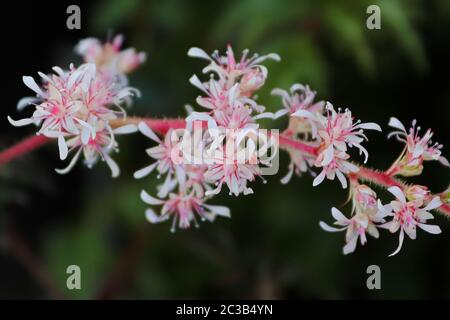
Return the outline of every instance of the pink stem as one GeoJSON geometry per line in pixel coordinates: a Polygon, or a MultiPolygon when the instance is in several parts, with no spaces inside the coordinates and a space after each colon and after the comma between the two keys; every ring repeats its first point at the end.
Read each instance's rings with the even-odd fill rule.
{"type": "Polygon", "coordinates": [[[317,154],[317,148],[301,142],[294,140],[293,140],[288,137],[284,135],[280,135],[279,137],[279,141],[280,145],[296,149],[302,152],[312,156],[316,156],[317,154]]]}
{"type": "MultiPolygon", "coordinates": [[[[131,123],[136,124],[144,122],[148,125],[155,131],[161,134],[165,134],[170,129],[179,129],[185,127],[185,119],[157,119],[133,117],[111,121],[111,126],[115,128],[131,123]]],[[[28,138],[4,151],[0,152],[0,165],[8,162],[45,144],[49,139],[42,136],[33,136],[28,138]]],[[[407,186],[386,173],[377,171],[360,165],[360,170],[356,173],[350,174],[350,179],[354,178],[373,182],[387,188],[393,186],[403,188],[407,186]]],[[[281,146],[295,149],[312,156],[317,156],[317,148],[299,141],[293,139],[282,133],[279,137],[279,142],[281,146]]],[[[450,205],[444,203],[438,210],[450,217],[450,205]]]]}
{"type": "MultiPolygon", "coordinates": [[[[33,135],[33,136],[26,138],[18,143],[0,152],[0,165],[7,163],[35,150],[40,147],[53,140],[41,135],[33,135]]],[[[186,122],[182,119],[146,119],[131,117],[130,118],[111,121],[111,125],[114,129],[123,125],[132,123],[137,124],[143,121],[148,124],[151,129],[161,134],[165,134],[170,129],[184,128],[186,122]]]]}
{"type": "Polygon", "coordinates": [[[33,135],[33,136],[26,138],[15,145],[1,152],[0,153],[0,165],[4,164],[19,157],[32,151],[42,146],[51,140],[45,136],[39,135],[33,135]]]}
{"type": "Polygon", "coordinates": [[[116,128],[128,124],[134,124],[138,125],[141,122],[145,122],[152,130],[157,132],[161,134],[165,134],[169,129],[180,129],[185,127],[185,119],[159,119],[145,118],[133,117],[129,117],[125,119],[120,119],[111,121],[111,127],[116,128]]]}
{"type": "Polygon", "coordinates": [[[357,173],[353,174],[359,179],[370,181],[387,188],[392,186],[396,186],[402,188],[402,189],[406,186],[388,174],[372,169],[362,166],[360,166],[359,165],[360,169],[357,173]]]}

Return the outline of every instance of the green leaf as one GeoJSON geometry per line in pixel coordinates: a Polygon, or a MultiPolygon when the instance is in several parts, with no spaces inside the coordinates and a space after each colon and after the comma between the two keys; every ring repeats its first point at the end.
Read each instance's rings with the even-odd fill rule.
{"type": "Polygon", "coordinates": [[[332,36],[331,41],[335,48],[345,54],[354,58],[362,71],[367,75],[372,76],[375,71],[375,66],[373,53],[367,41],[364,32],[366,27],[361,19],[352,15],[343,7],[336,5],[328,5],[325,9],[323,22],[327,25],[329,33],[332,36]]]}
{"type": "Polygon", "coordinates": [[[407,8],[398,1],[394,0],[390,0],[388,1],[380,1],[381,14],[382,18],[382,31],[384,26],[396,37],[396,41],[402,46],[405,53],[419,70],[424,71],[428,66],[426,57],[423,46],[419,37],[418,33],[414,28],[407,14],[408,12],[407,8]]]}

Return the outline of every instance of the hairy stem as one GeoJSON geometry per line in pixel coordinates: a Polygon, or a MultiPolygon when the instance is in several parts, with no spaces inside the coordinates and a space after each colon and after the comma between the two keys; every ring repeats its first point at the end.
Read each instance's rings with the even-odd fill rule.
{"type": "MultiPolygon", "coordinates": [[[[165,134],[170,129],[180,129],[185,127],[185,123],[184,119],[174,118],[176,119],[160,119],[133,117],[129,117],[124,119],[119,119],[111,121],[111,127],[116,128],[128,124],[138,124],[143,121],[153,130],[161,134],[165,134]]],[[[393,186],[397,186],[403,189],[408,185],[396,179],[390,174],[365,167],[366,166],[359,165],[360,170],[349,175],[349,179],[357,179],[374,183],[382,187],[387,188],[393,186]]],[[[35,136],[26,139],[15,145],[1,152],[0,153],[0,165],[6,163],[27,153],[32,151],[48,142],[50,140],[42,136],[35,136]]],[[[280,146],[286,148],[292,148],[310,156],[317,156],[317,148],[306,143],[296,140],[285,134],[281,134],[279,137],[280,146]]],[[[437,210],[448,217],[450,217],[450,205],[445,203],[437,210]]]]}
{"type": "Polygon", "coordinates": [[[169,129],[179,129],[185,127],[185,120],[176,118],[174,119],[157,119],[147,118],[131,117],[126,118],[114,120],[110,123],[113,128],[116,128],[128,124],[138,124],[141,122],[145,122],[152,130],[157,132],[161,134],[165,134],[169,129]]]}

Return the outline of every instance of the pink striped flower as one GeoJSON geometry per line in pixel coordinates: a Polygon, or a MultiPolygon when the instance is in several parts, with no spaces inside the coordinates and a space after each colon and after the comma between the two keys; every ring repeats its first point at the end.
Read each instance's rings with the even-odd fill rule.
{"type": "Polygon", "coordinates": [[[171,232],[175,232],[177,226],[181,229],[187,229],[193,224],[198,228],[197,215],[202,222],[206,220],[212,222],[217,216],[230,217],[230,212],[228,208],[223,206],[218,206],[205,204],[203,199],[197,196],[193,192],[188,194],[183,192],[177,193],[170,193],[168,199],[164,200],[152,197],[142,189],[141,195],[141,199],[146,203],[152,206],[162,206],[160,214],[155,213],[154,209],[148,208],[145,213],[147,220],[151,223],[157,223],[165,221],[172,218],[172,223],[171,232]]]}
{"type": "Polygon", "coordinates": [[[348,254],[352,252],[356,249],[356,245],[359,238],[361,245],[364,245],[367,241],[366,233],[377,239],[380,236],[377,227],[380,227],[379,223],[384,223],[386,214],[379,210],[377,202],[377,195],[371,188],[365,185],[356,184],[352,190],[353,215],[350,219],[346,217],[336,208],[332,208],[332,216],[337,220],[333,223],[341,227],[341,228],[332,227],[321,221],[319,224],[323,230],[330,232],[346,231],[346,244],[343,249],[343,254],[348,254]]]}
{"type": "Polygon", "coordinates": [[[433,234],[437,234],[441,233],[440,226],[427,224],[427,220],[435,218],[429,211],[440,207],[442,203],[438,196],[432,199],[423,207],[424,203],[423,199],[417,199],[408,201],[402,190],[398,187],[395,186],[388,189],[396,198],[396,200],[391,201],[388,206],[380,206],[380,210],[384,215],[393,217],[392,220],[380,226],[388,230],[392,233],[395,233],[399,231],[399,244],[397,248],[390,256],[396,255],[401,249],[404,239],[404,233],[412,240],[416,239],[416,232],[418,227],[427,232],[433,234]]]}
{"type": "Polygon", "coordinates": [[[405,148],[402,154],[389,170],[393,174],[400,174],[406,176],[412,176],[420,174],[423,169],[423,161],[427,161],[436,160],[447,167],[450,166],[448,160],[441,155],[442,144],[432,142],[431,140],[433,133],[429,128],[422,137],[418,134],[421,128],[416,126],[416,120],[413,120],[411,128],[407,131],[403,124],[396,118],[392,117],[388,125],[398,130],[391,132],[388,136],[388,138],[394,136],[401,142],[405,143],[405,148]]]}
{"type": "Polygon", "coordinates": [[[225,83],[225,88],[231,88],[234,84],[239,83],[239,88],[244,96],[250,96],[263,85],[267,77],[267,68],[259,64],[265,60],[270,59],[277,61],[280,61],[280,57],[274,53],[262,56],[255,54],[250,58],[248,56],[249,50],[244,50],[240,60],[236,60],[232,49],[229,44],[225,56],[220,56],[217,50],[210,56],[202,49],[194,47],[188,51],[188,56],[205,59],[211,63],[203,69],[203,73],[215,72],[225,83]]]}
{"type": "MultiPolygon", "coordinates": [[[[317,114],[311,118],[317,120],[318,128],[318,135],[321,141],[319,150],[319,154],[315,162],[315,166],[323,168],[321,173],[314,179],[313,185],[315,186],[321,183],[325,177],[332,181],[336,175],[345,189],[348,186],[344,174],[346,174],[358,171],[358,167],[348,161],[350,156],[347,153],[348,148],[355,147],[365,156],[365,163],[368,158],[368,151],[360,144],[367,139],[363,131],[366,130],[374,130],[381,131],[381,128],[376,123],[362,123],[358,121],[354,123],[351,111],[347,109],[342,113],[339,109],[337,113],[333,106],[328,102],[326,107],[327,111],[327,116],[317,114]]],[[[306,116],[309,115],[302,113],[306,116]]]]}
{"type": "Polygon", "coordinates": [[[321,221],[319,224],[322,229],[329,232],[333,232],[346,231],[345,239],[346,243],[342,250],[345,255],[355,251],[358,240],[359,239],[362,246],[367,242],[366,232],[374,238],[379,238],[379,234],[376,223],[384,222],[383,214],[376,211],[375,214],[357,213],[350,219],[344,216],[341,211],[333,207],[332,210],[332,215],[336,221],[333,223],[338,226],[338,228],[332,227],[321,221]]]}
{"type": "Polygon", "coordinates": [[[98,38],[87,38],[80,41],[77,45],[75,49],[78,54],[83,57],[84,61],[87,63],[95,63],[100,69],[109,71],[116,74],[127,74],[133,71],[143,63],[146,59],[146,54],[143,52],[138,52],[133,48],[122,50],[121,49],[124,39],[122,35],[116,35],[112,40],[102,44],[98,38]]]}
{"type": "Polygon", "coordinates": [[[272,95],[280,96],[282,100],[283,108],[274,114],[274,119],[287,114],[294,116],[290,119],[295,120],[289,126],[288,130],[292,131],[294,133],[304,133],[302,134],[312,133],[314,139],[316,136],[317,128],[314,120],[316,113],[322,114],[325,105],[324,101],[314,102],[316,92],[311,90],[309,86],[297,83],[292,85],[289,91],[276,88],[272,90],[272,95]]]}
{"type": "Polygon", "coordinates": [[[20,100],[17,108],[21,110],[28,105],[34,105],[35,109],[31,117],[15,121],[9,116],[8,121],[15,126],[34,124],[41,127],[36,133],[58,140],[59,155],[61,160],[65,160],[70,150],[78,149],[67,168],[56,171],[60,173],[65,173],[72,168],[81,153],[83,153],[85,162],[89,167],[100,159],[105,160],[111,168],[114,178],[118,175],[119,169],[109,156],[110,151],[117,149],[117,144],[114,138],[114,134],[132,133],[137,129],[133,126],[112,130],[109,124],[111,120],[125,117],[126,113],[122,106],[130,103],[132,96],[139,96],[139,92],[134,88],[126,86],[124,81],[94,63],[86,63],[76,68],[72,64],[67,72],[57,66],[52,69],[56,73],[49,75],[39,72],[42,82],[40,87],[31,76],[23,76],[24,84],[36,93],[36,97],[27,97],[20,100]]]}

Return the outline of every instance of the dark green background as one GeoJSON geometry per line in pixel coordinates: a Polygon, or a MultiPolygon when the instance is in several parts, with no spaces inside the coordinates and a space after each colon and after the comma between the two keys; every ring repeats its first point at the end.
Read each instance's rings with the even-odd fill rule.
{"type": "MultiPolygon", "coordinates": [[[[150,142],[137,134],[120,138],[120,153],[116,158],[123,173],[113,181],[106,165],[100,164],[89,170],[80,164],[67,176],[57,175],[52,168],[61,167],[55,146],[48,146],[0,169],[0,237],[13,230],[21,235],[34,255],[45,264],[58,287],[70,298],[92,298],[117,266],[118,256],[138,238],[136,263],[113,298],[450,298],[450,221],[440,216],[435,219],[444,231],[439,237],[420,232],[416,241],[407,240],[400,254],[392,258],[387,257],[397,246],[397,236],[382,232],[380,240],[369,239],[368,244],[348,257],[341,254],[345,235],[324,233],[318,226],[319,219],[331,222],[330,207],[343,204],[347,198],[337,181],[324,183],[313,189],[311,177],[294,178],[286,187],[278,182],[287,170],[288,157],[282,154],[279,176],[268,177],[268,184],[254,183],[255,195],[236,198],[222,194],[211,203],[227,205],[232,209],[232,220],[218,219],[213,224],[205,223],[198,229],[169,233],[169,224],[149,225],[144,218],[145,205],[138,199],[141,188],[153,193],[157,182],[155,176],[139,181],[133,180],[132,173],[150,162],[144,151],[150,142]],[[82,269],[82,291],[65,291],[66,266],[77,263],[82,269]],[[382,274],[382,291],[366,290],[366,268],[372,264],[380,265],[382,274]]],[[[217,48],[223,51],[230,42],[238,54],[244,47],[260,53],[278,52],[282,58],[281,63],[268,62],[269,80],[259,93],[261,103],[273,111],[280,107],[280,101],[270,96],[272,87],[288,88],[294,82],[309,83],[321,99],[330,100],[336,106],[349,107],[359,119],[378,122],[386,131],[381,134],[369,133],[369,166],[384,169],[396,158],[402,146],[386,138],[388,117],[395,116],[407,124],[416,117],[423,126],[436,130],[436,139],[445,145],[449,143],[450,2],[442,0],[404,1],[275,1],[261,0],[239,1],[111,1],[79,2],[82,12],[82,31],[70,31],[65,28],[66,2],[31,3],[15,2],[2,21],[4,40],[2,107],[0,122],[0,148],[5,147],[32,133],[32,128],[12,128],[6,120],[6,115],[20,116],[15,110],[16,100],[31,93],[21,82],[21,76],[49,70],[54,65],[66,66],[71,62],[80,62],[71,49],[79,39],[88,36],[106,38],[108,31],[125,33],[126,44],[147,52],[149,60],[129,80],[144,93],[129,114],[153,117],[184,116],[184,103],[193,104],[199,91],[187,82],[192,73],[200,74],[204,62],[186,57],[190,46],[199,46],[210,52],[217,48]],[[368,4],[378,4],[381,8],[382,29],[372,31],[365,28],[368,4]]],[[[6,248],[0,254],[0,298],[47,298],[48,294],[6,248]]],[[[449,178],[448,170],[436,163],[427,163],[423,176],[412,180],[427,185],[436,192],[446,189],[449,178]]],[[[264,125],[283,128],[286,120],[264,125]]],[[[390,196],[380,191],[386,201],[390,196]]],[[[448,148],[444,148],[444,155],[449,156],[448,148]]]]}

